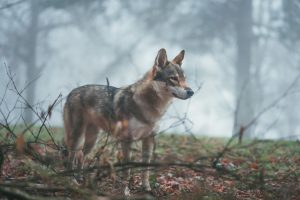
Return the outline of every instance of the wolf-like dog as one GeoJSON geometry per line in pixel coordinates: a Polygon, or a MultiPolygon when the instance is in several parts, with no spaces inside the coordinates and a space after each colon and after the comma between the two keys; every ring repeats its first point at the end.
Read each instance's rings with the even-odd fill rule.
{"type": "MultiPolygon", "coordinates": [[[[194,92],[187,84],[184,72],[181,66],[184,58],[185,51],[183,49],[172,61],[168,61],[166,50],[162,48],[157,55],[153,67],[137,82],[127,86],[119,88],[107,85],[87,85],[76,88],[68,95],[64,108],[63,115],[65,131],[64,142],[69,153],[69,161],[73,167],[75,164],[80,168],[83,166],[84,156],[90,153],[96,142],[98,133],[101,130],[109,133],[120,142],[122,150],[124,162],[130,161],[130,153],[131,143],[136,140],[142,140],[142,161],[146,163],[150,162],[153,150],[156,125],[165,112],[173,97],[185,100],[193,96],[194,92]]],[[[152,190],[149,183],[149,170],[145,170],[142,175],[142,185],[146,191],[152,190]]],[[[124,174],[125,186],[125,193],[129,194],[128,183],[130,173],[128,169],[124,174]]]]}

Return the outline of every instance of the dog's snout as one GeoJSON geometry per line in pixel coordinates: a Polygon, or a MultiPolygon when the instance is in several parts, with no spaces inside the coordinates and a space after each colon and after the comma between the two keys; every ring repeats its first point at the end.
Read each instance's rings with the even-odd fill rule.
{"type": "Polygon", "coordinates": [[[190,88],[186,88],[185,90],[186,90],[188,98],[189,97],[190,97],[194,95],[194,91],[190,88]]]}

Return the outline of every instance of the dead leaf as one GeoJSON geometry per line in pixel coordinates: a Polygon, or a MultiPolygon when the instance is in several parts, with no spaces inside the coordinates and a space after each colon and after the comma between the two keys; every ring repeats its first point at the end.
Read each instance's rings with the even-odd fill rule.
{"type": "Polygon", "coordinates": [[[52,115],[52,113],[53,105],[49,105],[48,108],[47,115],[48,113],[49,119],[50,119],[52,115]]]}
{"type": "Polygon", "coordinates": [[[257,162],[253,162],[250,164],[250,168],[253,170],[258,170],[259,167],[257,162]]]}
{"type": "Polygon", "coordinates": [[[225,180],[224,182],[229,186],[231,187],[235,185],[235,182],[231,180],[225,180]]]}
{"type": "Polygon", "coordinates": [[[21,134],[17,136],[16,141],[16,149],[18,154],[23,154],[25,149],[26,142],[25,141],[24,136],[25,135],[21,134]]]}
{"type": "Polygon", "coordinates": [[[220,184],[216,184],[214,185],[213,186],[213,190],[217,192],[223,193],[225,190],[225,189],[224,185],[220,184]]]}

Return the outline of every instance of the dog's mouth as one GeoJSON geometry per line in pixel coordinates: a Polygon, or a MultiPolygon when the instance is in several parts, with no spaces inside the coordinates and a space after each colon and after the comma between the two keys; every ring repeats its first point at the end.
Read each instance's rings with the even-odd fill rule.
{"type": "Polygon", "coordinates": [[[170,88],[171,94],[176,98],[180,99],[185,100],[191,97],[192,95],[193,97],[194,92],[189,88],[185,88],[173,87],[175,88],[170,88]]]}
{"type": "Polygon", "coordinates": [[[177,95],[176,93],[172,93],[172,95],[176,98],[183,100],[185,100],[189,98],[188,96],[183,96],[185,97],[177,95]]]}
{"type": "Polygon", "coordinates": [[[172,95],[176,98],[182,99],[182,97],[179,97],[176,93],[172,92],[172,95]]]}

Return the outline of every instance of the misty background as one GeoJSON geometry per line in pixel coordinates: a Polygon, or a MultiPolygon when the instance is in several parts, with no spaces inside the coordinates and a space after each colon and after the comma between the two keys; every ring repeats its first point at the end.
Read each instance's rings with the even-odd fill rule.
{"type": "Polygon", "coordinates": [[[0,120],[9,113],[11,123],[31,123],[34,119],[32,113],[23,103],[16,111],[9,112],[17,98],[15,93],[6,90],[9,80],[6,73],[6,65],[10,69],[19,88],[25,88],[24,93],[28,102],[38,110],[46,110],[61,92],[64,100],[55,107],[50,122],[51,126],[62,126],[62,110],[65,98],[73,88],[86,84],[107,84],[106,76],[111,85],[119,87],[130,84],[142,77],[153,65],[156,54],[160,48],[166,48],[170,60],[178,54],[180,50],[185,49],[186,53],[183,65],[190,87],[196,90],[201,87],[191,99],[186,101],[175,99],[161,123],[162,129],[172,126],[167,132],[188,133],[210,136],[229,136],[251,123],[253,125],[244,132],[246,136],[256,138],[270,138],[295,139],[300,137],[299,93],[300,55],[300,0],[201,0],[155,0],[149,1],[136,0],[0,0],[0,97],[7,93],[1,104],[0,120]],[[183,124],[181,119],[186,119],[183,124]]]}

